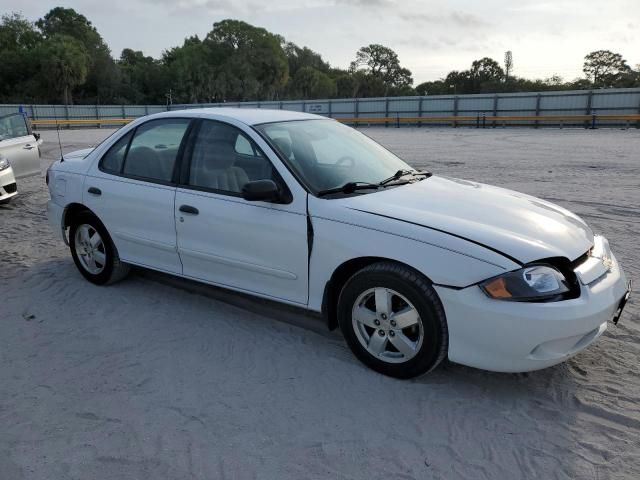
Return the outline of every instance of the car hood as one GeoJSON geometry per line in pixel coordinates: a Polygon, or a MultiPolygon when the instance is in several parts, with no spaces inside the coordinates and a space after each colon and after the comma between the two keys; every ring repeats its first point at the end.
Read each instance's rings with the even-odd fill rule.
{"type": "Polygon", "coordinates": [[[388,217],[448,233],[495,250],[521,263],[526,263],[550,257],[564,257],[572,261],[585,253],[593,244],[593,233],[583,220],[567,210],[549,202],[524,194],[493,186],[457,179],[434,176],[421,181],[367,195],[362,195],[344,199],[346,207],[375,215],[388,217]]]}

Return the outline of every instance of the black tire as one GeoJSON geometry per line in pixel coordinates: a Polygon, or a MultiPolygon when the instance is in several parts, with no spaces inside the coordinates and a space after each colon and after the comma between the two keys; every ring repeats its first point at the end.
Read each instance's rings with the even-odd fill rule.
{"type": "Polygon", "coordinates": [[[104,226],[96,216],[86,210],[74,216],[70,223],[69,242],[72,257],[76,266],[82,275],[89,281],[97,285],[106,285],[114,283],[124,278],[130,272],[130,265],[120,261],[117,250],[109,234],[104,226]],[[79,259],[76,249],[76,230],[82,225],[89,225],[98,232],[103,241],[103,247],[105,258],[105,263],[101,272],[95,274],[88,271],[79,259]]]}
{"type": "Polygon", "coordinates": [[[338,321],[344,336],[350,348],[357,358],[370,368],[385,375],[405,379],[415,377],[431,371],[446,357],[448,349],[448,331],[444,309],[437,294],[428,280],[418,272],[406,266],[392,262],[379,262],[364,268],[352,276],[343,287],[338,300],[338,321]],[[352,320],[352,311],[357,300],[365,291],[381,287],[395,291],[412,303],[419,316],[424,333],[421,345],[413,357],[405,361],[397,360],[401,363],[390,363],[375,356],[366,349],[358,338],[352,320]]]}

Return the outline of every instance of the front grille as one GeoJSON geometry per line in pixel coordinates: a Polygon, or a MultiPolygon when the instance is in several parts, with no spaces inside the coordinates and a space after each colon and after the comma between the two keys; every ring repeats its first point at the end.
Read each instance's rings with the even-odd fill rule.
{"type": "Polygon", "coordinates": [[[8,194],[15,193],[17,190],[17,185],[15,182],[7,185],[6,185],[3,187],[8,194]]]}

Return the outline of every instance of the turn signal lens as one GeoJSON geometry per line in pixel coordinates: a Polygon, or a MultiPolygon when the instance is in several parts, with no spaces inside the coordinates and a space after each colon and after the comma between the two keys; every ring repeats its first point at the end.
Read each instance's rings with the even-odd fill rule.
{"type": "Polygon", "coordinates": [[[491,297],[504,299],[513,297],[506,287],[506,283],[504,279],[500,277],[498,277],[485,284],[484,287],[485,290],[491,297]]]}

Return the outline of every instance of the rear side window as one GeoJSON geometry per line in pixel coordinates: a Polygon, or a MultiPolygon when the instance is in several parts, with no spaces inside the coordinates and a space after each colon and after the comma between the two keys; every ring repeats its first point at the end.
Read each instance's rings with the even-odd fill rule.
{"type": "Polygon", "coordinates": [[[162,182],[171,182],[174,168],[180,145],[190,122],[188,119],[162,119],[148,122],[137,128],[125,158],[122,173],[127,176],[162,182]]]}
{"type": "Polygon", "coordinates": [[[104,171],[110,173],[120,174],[122,170],[126,149],[134,132],[130,132],[125,135],[113,145],[103,157],[100,164],[100,168],[104,171]]]}

